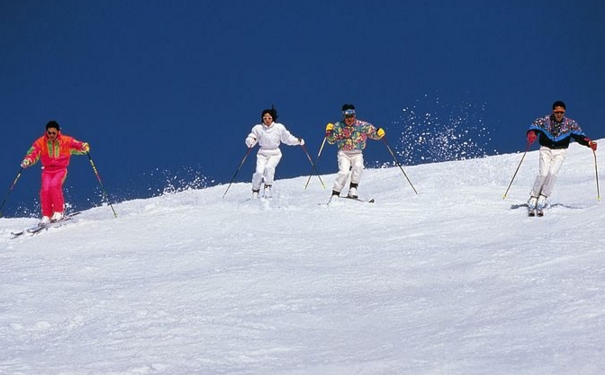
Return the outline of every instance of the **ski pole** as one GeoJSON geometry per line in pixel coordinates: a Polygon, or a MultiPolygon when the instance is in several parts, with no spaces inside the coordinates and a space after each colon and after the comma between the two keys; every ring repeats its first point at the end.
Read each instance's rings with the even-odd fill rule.
{"type": "Polygon", "coordinates": [[[301,146],[305,153],[313,169],[317,175],[321,183],[323,188],[325,189],[325,185],[318,171],[309,154],[304,144],[301,146]]]}
{"type": "Polygon", "coordinates": [[[223,199],[229,190],[239,171],[243,165],[245,161],[252,149],[252,147],[249,147],[246,152],[240,163],[231,180],[225,192],[222,197],[223,199]]]}
{"type": "Polygon", "coordinates": [[[418,193],[414,186],[405,172],[402,166],[397,159],[394,153],[388,144],[385,137],[381,138],[384,142],[386,147],[390,153],[397,165],[398,165],[404,176],[407,180],[410,185],[416,194],[418,194],[418,193]]]}
{"type": "Polygon", "coordinates": [[[24,168],[22,166],[15,178],[9,189],[3,202],[1,206],[0,204],[0,217],[4,216],[3,215],[1,211],[8,199],[13,189],[21,175],[22,172],[24,168]]]}
{"type": "Polygon", "coordinates": [[[515,178],[527,153],[531,145],[532,144],[528,142],[524,153],[518,165],[510,182],[503,196],[503,199],[505,199],[509,190],[512,185],[515,178]]]}
{"type": "Polygon", "coordinates": [[[599,181],[598,174],[597,161],[596,152],[597,151],[593,150],[594,159],[595,167],[596,184],[597,188],[597,200],[600,200],[600,194],[599,181]]]}
{"type": "MultiPolygon", "coordinates": [[[[323,148],[325,144],[327,137],[328,136],[324,137],[324,138],[319,150],[318,153],[318,154],[315,162],[316,166],[322,153],[323,148]]],[[[312,177],[313,169],[312,169],[310,173],[307,181],[304,187],[304,189],[306,189],[312,177]]]]}
{"type": "Polygon", "coordinates": [[[117,219],[117,214],[113,206],[109,200],[109,198],[106,190],[103,184],[100,176],[93,160],[89,152],[86,152],[93,170],[98,180],[102,190],[104,196],[107,202],[111,208],[114,215],[117,219]]]}

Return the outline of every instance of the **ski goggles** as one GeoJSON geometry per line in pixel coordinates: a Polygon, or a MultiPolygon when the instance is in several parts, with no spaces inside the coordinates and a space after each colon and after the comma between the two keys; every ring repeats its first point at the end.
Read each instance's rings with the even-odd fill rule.
{"type": "Polygon", "coordinates": [[[343,112],[344,117],[351,117],[355,116],[355,110],[353,109],[348,109],[344,111],[343,112]]]}

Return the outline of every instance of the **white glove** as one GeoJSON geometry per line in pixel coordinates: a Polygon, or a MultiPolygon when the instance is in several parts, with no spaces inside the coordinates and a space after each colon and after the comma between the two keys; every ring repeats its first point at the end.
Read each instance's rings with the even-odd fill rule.
{"type": "Polygon", "coordinates": [[[256,143],[256,139],[252,137],[247,137],[245,141],[246,146],[249,148],[250,148],[254,147],[256,143]]]}
{"type": "Polygon", "coordinates": [[[27,168],[31,163],[29,159],[24,159],[20,165],[23,168],[27,168]]]}
{"type": "Polygon", "coordinates": [[[300,146],[304,146],[305,142],[304,139],[300,138],[299,139],[299,144],[300,146]]]}

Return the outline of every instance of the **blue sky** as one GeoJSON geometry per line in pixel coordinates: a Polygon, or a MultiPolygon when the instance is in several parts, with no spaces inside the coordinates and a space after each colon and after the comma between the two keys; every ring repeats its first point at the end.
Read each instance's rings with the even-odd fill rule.
{"type": "MultiPolygon", "coordinates": [[[[473,124],[488,128],[491,153],[524,151],[524,132],[531,121],[549,112],[553,100],[565,100],[569,113],[593,139],[605,136],[600,110],[605,102],[605,47],[605,4],[601,1],[513,1],[494,3],[482,1],[228,1],[24,1],[0,3],[0,115],[5,131],[5,143],[0,152],[0,193],[3,197],[19,169],[20,160],[49,119],[56,119],[66,134],[91,143],[91,154],[110,194],[119,199],[152,195],[169,180],[204,176],[209,184],[229,182],[246,150],[243,140],[264,109],[275,103],[283,123],[296,135],[306,139],[309,153],[315,158],[327,122],[339,120],[342,103],[355,103],[359,117],[386,129],[388,142],[399,152],[421,147],[409,133],[405,109],[420,104],[424,112],[447,112],[449,108],[466,107],[473,124]]],[[[67,198],[85,205],[99,203],[97,182],[86,157],[73,157],[66,185],[67,198]]],[[[40,169],[25,170],[3,212],[18,211],[37,199],[40,169]]],[[[311,168],[302,149],[283,146],[284,156],[275,176],[279,179],[307,174],[311,168]]],[[[382,142],[369,143],[365,158],[368,165],[392,160],[382,142]]],[[[335,149],[327,146],[317,167],[323,174],[336,171],[335,149]]],[[[249,181],[255,162],[252,155],[239,173],[236,181],[249,181]]]]}

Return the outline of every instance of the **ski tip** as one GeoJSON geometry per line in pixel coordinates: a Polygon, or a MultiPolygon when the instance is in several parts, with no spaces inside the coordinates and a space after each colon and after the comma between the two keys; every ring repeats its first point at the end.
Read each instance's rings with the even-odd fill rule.
{"type": "Polygon", "coordinates": [[[13,236],[13,238],[23,235],[25,232],[24,230],[20,230],[18,231],[13,231],[11,232],[11,236],[13,236]]]}

